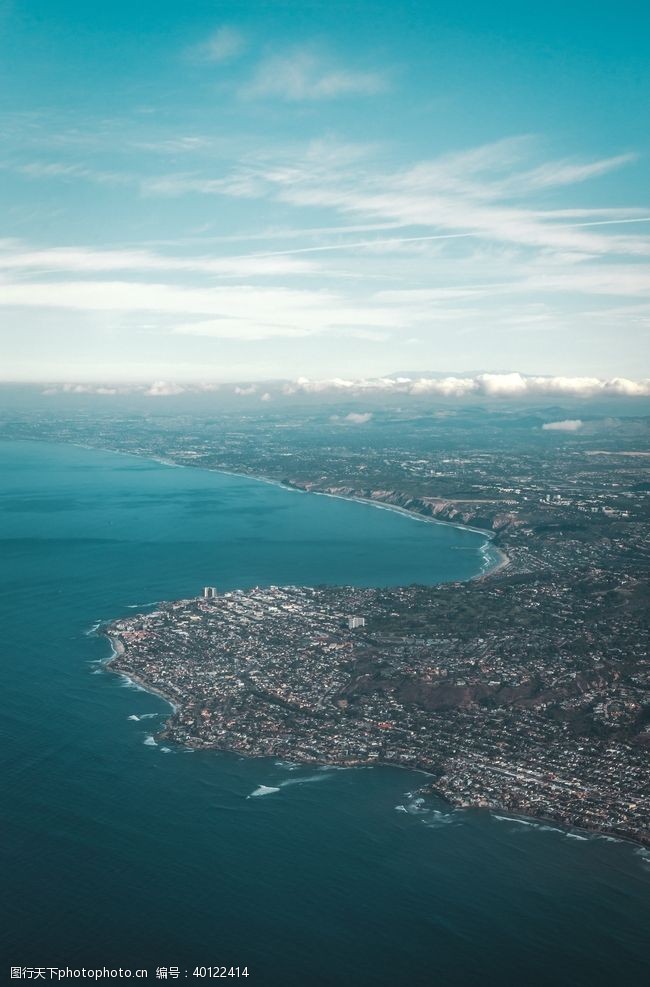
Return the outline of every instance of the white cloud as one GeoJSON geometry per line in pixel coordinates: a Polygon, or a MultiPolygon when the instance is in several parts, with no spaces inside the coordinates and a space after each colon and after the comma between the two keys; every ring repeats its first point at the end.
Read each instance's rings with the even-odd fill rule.
{"type": "Polygon", "coordinates": [[[580,430],[582,428],[583,424],[582,420],[576,419],[567,419],[546,423],[542,425],[542,430],[553,431],[559,431],[572,432],[580,430]]]}
{"type": "MultiPolygon", "coordinates": [[[[598,232],[587,228],[601,224],[598,210],[555,210],[545,207],[524,207],[510,203],[512,196],[583,182],[635,161],[635,155],[626,154],[585,162],[549,161],[532,168],[516,168],[519,161],[531,156],[535,146],[531,138],[515,138],[440,157],[387,173],[366,169],[335,168],[323,169],[306,155],[284,167],[260,162],[257,172],[258,181],[267,185],[266,195],[295,206],[327,208],[370,221],[416,227],[436,227],[438,234],[471,237],[528,248],[560,250],[592,255],[611,253],[650,255],[650,242],[647,237],[598,232]],[[566,219],[584,217],[585,222],[569,224],[566,219]]],[[[644,219],[637,209],[634,216],[625,210],[628,219],[644,219]]]]}
{"type": "Polygon", "coordinates": [[[144,391],[145,396],[157,397],[178,395],[183,393],[186,389],[175,383],[160,380],[151,384],[151,386],[144,391]]]}
{"type": "Polygon", "coordinates": [[[84,246],[35,249],[24,246],[18,241],[0,239],[0,269],[11,270],[31,269],[46,272],[100,272],[127,271],[131,273],[141,271],[162,271],[210,274],[227,277],[248,277],[302,274],[314,273],[318,268],[314,262],[285,255],[212,257],[206,256],[176,257],[139,249],[109,249],[99,250],[84,246]]]}
{"type": "MultiPolygon", "coordinates": [[[[619,397],[650,397],[650,379],[575,377],[529,376],[517,373],[505,374],[485,374],[472,376],[418,377],[341,378],[315,379],[304,377],[281,384],[240,383],[231,387],[234,395],[248,397],[259,394],[260,401],[267,402],[278,396],[290,397],[300,393],[342,395],[351,398],[388,394],[402,396],[459,399],[470,397],[482,399],[537,399],[619,397]]],[[[67,383],[48,387],[43,393],[91,394],[106,395],[137,393],[153,397],[178,395],[182,393],[203,393],[216,391],[224,385],[208,381],[188,381],[181,385],[171,380],[158,380],[150,384],[67,383]]],[[[552,431],[576,431],[583,427],[582,419],[568,419],[544,423],[541,429],[552,431]]],[[[371,411],[353,412],[344,415],[333,414],[329,420],[364,425],[374,417],[371,411]]]]}
{"type": "Polygon", "coordinates": [[[209,38],[191,48],[188,53],[192,59],[215,63],[223,63],[231,60],[242,54],[246,47],[246,39],[240,31],[230,26],[222,26],[213,33],[209,38]]]}
{"type": "Polygon", "coordinates": [[[374,413],[370,412],[361,413],[351,412],[343,418],[344,421],[354,424],[367,424],[372,418],[374,413]]]}
{"type": "Polygon", "coordinates": [[[241,285],[206,288],[187,288],[171,284],[128,281],[75,280],[63,282],[20,282],[3,284],[0,303],[6,305],[59,308],[84,311],[155,312],[160,316],[181,316],[183,321],[176,324],[174,332],[182,334],[239,339],[259,339],[268,336],[295,336],[362,328],[399,328],[403,323],[403,313],[395,307],[375,305],[371,301],[359,303],[338,293],[322,290],[309,290],[241,285]],[[187,321],[192,315],[205,316],[197,321],[187,321]]]}
{"type": "Polygon", "coordinates": [[[519,373],[501,374],[484,373],[471,377],[452,376],[437,378],[382,378],[351,380],[335,378],[327,380],[311,380],[307,378],[300,378],[284,388],[285,395],[299,392],[316,393],[341,391],[349,393],[386,392],[416,396],[426,395],[455,398],[470,396],[489,398],[567,397],[588,398],[606,396],[650,397],[650,379],[632,380],[625,378],[602,379],[591,377],[578,377],[526,376],[519,373]]]}
{"type": "Polygon", "coordinates": [[[384,91],[387,87],[386,79],[377,73],[358,71],[329,65],[311,51],[299,49],[287,54],[272,56],[261,63],[252,79],[241,91],[241,95],[247,98],[278,98],[288,101],[309,101],[329,99],[349,95],[371,95],[384,91]]]}
{"type": "Polygon", "coordinates": [[[451,376],[442,379],[432,380],[424,378],[408,384],[403,388],[406,392],[414,395],[427,394],[434,394],[446,397],[460,397],[474,393],[477,389],[475,380],[471,378],[460,378],[451,376]]]}
{"type": "MultiPolygon", "coordinates": [[[[375,369],[390,366],[399,347],[414,339],[422,349],[414,363],[422,367],[433,353],[448,353],[443,366],[465,366],[460,337],[471,336],[474,366],[533,366],[552,371],[554,351],[568,370],[635,369],[648,310],[637,305],[650,297],[647,261],[650,240],[641,224],[649,218],[636,209],[573,208],[569,192],[563,193],[562,208],[551,208],[545,190],[592,179],[633,162],[632,154],[610,155],[597,160],[540,160],[539,145],[529,137],[509,139],[403,166],[387,167],[391,150],[329,136],[276,147],[238,139],[197,157],[196,169],[142,180],[149,190],[170,195],[191,192],[232,197],[222,220],[236,230],[255,227],[254,237],[287,237],[282,250],[226,255],[233,247],[189,235],[182,240],[119,248],[37,246],[9,240],[0,242],[0,305],[39,309],[33,321],[47,320],[70,347],[70,323],[96,335],[109,329],[131,354],[157,337],[167,352],[213,353],[207,338],[244,343],[263,339],[297,341],[287,362],[279,341],[273,372],[297,373],[303,368],[327,375],[340,366],[375,369]],[[291,215],[289,230],[279,228],[292,207],[309,209],[308,217],[291,215]],[[616,337],[626,344],[614,353],[609,342],[616,337]],[[297,229],[302,218],[323,226],[297,229]],[[328,336],[328,353],[314,336],[328,336]],[[311,206],[326,207],[315,220],[311,206]],[[556,333],[548,347],[542,333],[556,333]],[[234,149],[240,160],[227,162],[234,149]],[[186,348],[181,337],[195,337],[186,348]]],[[[492,396],[589,393],[636,394],[646,386],[627,379],[575,383],[571,378],[524,379],[521,375],[488,375],[482,378],[451,375],[443,380],[412,380],[407,393],[492,396]]],[[[341,91],[336,69],[311,52],[293,52],[293,70],[279,77],[287,99],[321,99],[341,91]]],[[[53,163],[34,167],[33,177],[89,178],[84,165],[53,163]]],[[[202,211],[194,234],[220,228],[220,211],[202,211]]],[[[164,378],[175,373],[176,361],[149,366],[147,373],[164,378]]],[[[236,372],[249,376],[250,345],[236,372]]],[[[175,203],[165,204],[182,222],[186,213],[175,203]]],[[[197,145],[178,130],[179,147],[197,145]]],[[[228,225],[214,241],[228,239],[228,225]]]]}
{"type": "Polygon", "coordinates": [[[502,185],[502,190],[511,193],[518,193],[528,192],[532,190],[564,186],[578,183],[610,172],[637,160],[637,155],[629,153],[592,162],[580,163],[565,161],[559,161],[547,163],[513,178],[502,185]]]}
{"type": "MultiPolygon", "coordinates": [[[[38,179],[58,178],[72,180],[82,179],[102,185],[118,185],[129,183],[133,178],[129,175],[121,172],[97,170],[78,163],[52,162],[30,162],[15,166],[13,170],[28,177],[38,179]]],[[[7,167],[4,163],[1,167],[7,167]]]]}
{"type": "Polygon", "coordinates": [[[87,394],[93,394],[105,396],[111,396],[120,393],[126,393],[128,388],[95,384],[69,383],[65,383],[61,385],[47,388],[41,392],[46,395],[58,393],[87,394]]]}

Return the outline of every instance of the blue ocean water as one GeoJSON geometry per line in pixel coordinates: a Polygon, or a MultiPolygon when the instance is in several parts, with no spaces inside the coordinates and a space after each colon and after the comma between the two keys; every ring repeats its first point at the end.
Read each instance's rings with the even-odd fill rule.
{"type": "Polygon", "coordinates": [[[650,926],[650,855],[631,846],[473,813],[454,812],[437,799],[418,806],[406,795],[423,781],[414,773],[393,769],[317,770],[215,753],[165,749],[150,742],[169,709],[161,699],[130,687],[96,663],[109,654],[108,642],[87,633],[97,622],[133,612],[132,606],[196,594],[206,582],[224,588],[287,583],[393,584],[466,578],[478,572],[487,555],[483,536],[358,504],[296,493],[248,479],[162,465],[106,452],[37,443],[0,443],[0,615],[2,631],[2,730],[0,740],[3,780],[2,978],[9,966],[92,965],[143,967],[176,966],[191,973],[196,965],[248,966],[251,985],[347,984],[632,984],[647,974],[647,931],[650,926]]]}

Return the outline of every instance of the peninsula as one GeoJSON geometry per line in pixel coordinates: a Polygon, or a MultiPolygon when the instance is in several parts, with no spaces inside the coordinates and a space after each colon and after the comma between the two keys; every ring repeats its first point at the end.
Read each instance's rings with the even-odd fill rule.
{"type": "Polygon", "coordinates": [[[602,574],[585,577],[577,587],[558,579],[520,578],[515,584],[495,576],[480,583],[391,589],[272,587],[161,604],[155,611],[116,621],[105,628],[115,650],[110,666],[168,699],[175,709],[160,738],[185,746],[310,763],[349,765],[388,764],[425,770],[433,776],[428,788],[456,806],[504,810],[649,844],[650,793],[649,733],[642,723],[648,663],[633,652],[642,630],[641,588],[633,583],[622,589],[602,574]],[[621,622],[605,631],[591,617],[595,600],[617,610],[621,622]],[[362,615],[366,626],[350,627],[350,614],[362,615]]]}

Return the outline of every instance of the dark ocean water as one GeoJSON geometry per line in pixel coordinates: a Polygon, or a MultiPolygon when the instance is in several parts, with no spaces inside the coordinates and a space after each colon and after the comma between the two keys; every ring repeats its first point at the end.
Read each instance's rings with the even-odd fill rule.
{"type": "Polygon", "coordinates": [[[487,556],[483,536],[347,502],[284,491],[272,485],[67,446],[1,443],[0,592],[2,695],[3,861],[0,982],[9,981],[9,966],[75,965],[149,967],[151,981],[156,966],[248,965],[250,984],[465,985],[637,984],[646,976],[650,915],[649,856],[629,845],[576,836],[479,814],[454,812],[433,799],[416,812],[405,793],[421,784],[421,776],[395,769],[291,770],[272,761],[159,748],[145,743],[165,717],[167,705],[93,664],[109,654],[108,642],[85,633],[97,622],[133,612],[132,605],[196,594],[205,583],[231,588],[284,582],[386,584],[465,578],[479,571],[487,556]],[[263,785],[280,790],[262,797],[246,798],[263,785]]]}

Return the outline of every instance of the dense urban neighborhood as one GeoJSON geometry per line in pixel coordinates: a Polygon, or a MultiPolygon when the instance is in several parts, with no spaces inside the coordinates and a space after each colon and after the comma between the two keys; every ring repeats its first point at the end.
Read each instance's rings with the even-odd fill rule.
{"type": "Polygon", "coordinates": [[[551,585],[534,577],[513,585],[490,579],[468,590],[464,585],[386,590],[273,587],[164,604],[153,612],[113,623],[108,629],[116,649],[113,667],[169,698],[176,708],[162,736],[179,744],[297,761],[351,765],[385,763],[422,769],[434,775],[430,788],[456,806],[498,808],[647,842],[650,811],[649,733],[644,718],[649,666],[637,643],[642,630],[638,586],[616,586],[609,578],[595,576],[581,586],[583,604],[575,610],[566,606],[568,585],[551,585]],[[622,621],[618,629],[597,626],[590,615],[595,598],[617,608],[622,621]],[[483,620],[463,620],[479,596],[483,620]],[[350,628],[352,614],[363,615],[367,626],[350,628]]]}

